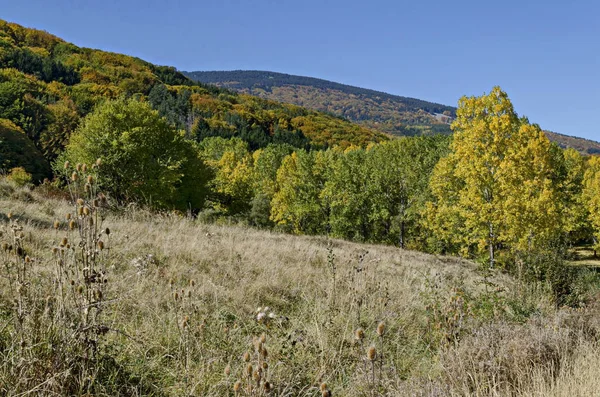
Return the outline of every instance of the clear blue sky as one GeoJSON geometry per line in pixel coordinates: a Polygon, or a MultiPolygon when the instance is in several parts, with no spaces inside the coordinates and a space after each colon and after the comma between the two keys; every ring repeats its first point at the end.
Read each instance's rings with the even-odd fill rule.
{"type": "Polygon", "coordinates": [[[498,84],[508,93],[518,113],[547,129],[600,141],[600,2],[593,0],[558,1],[554,0],[446,1],[266,0],[163,1],[145,0],[0,0],[0,18],[27,26],[45,30],[78,45],[134,55],[154,63],[174,66],[181,70],[267,70],[322,78],[353,85],[455,106],[461,95],[480,95],[498,84]]]}

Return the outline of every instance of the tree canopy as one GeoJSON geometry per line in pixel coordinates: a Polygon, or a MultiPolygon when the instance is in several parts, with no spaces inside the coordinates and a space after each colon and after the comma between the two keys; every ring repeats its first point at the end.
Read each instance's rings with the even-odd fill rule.
{"type": "Polygon", "coordinates": [[[81,163],[93,164],[99,157],[102,161],[98,176],[98,183],[115,197],[128,200],[138,200],[159,208],[202,208],[206,194],[207,170],[196,149],[148,104],[132,99],[127,100],[122,99],[104,103],[87,117],[71,138],[66,150],[57,164],[58,169],[62,161],[69,160],[72,164],[81,163]]]}

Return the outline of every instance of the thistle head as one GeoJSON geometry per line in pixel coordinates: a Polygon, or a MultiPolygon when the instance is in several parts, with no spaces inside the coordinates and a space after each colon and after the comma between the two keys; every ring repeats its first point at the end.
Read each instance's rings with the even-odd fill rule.
{"type": "Polygon", "coordinates": [[[385,333],[385,325],[383,321],[378,324],[376,332],[379,337],[383,337],[385,333]]]}

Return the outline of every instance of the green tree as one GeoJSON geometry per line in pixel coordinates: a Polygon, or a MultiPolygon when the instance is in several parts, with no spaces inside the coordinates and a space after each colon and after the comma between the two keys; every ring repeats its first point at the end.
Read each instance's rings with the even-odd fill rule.
{"type": "Polygon", "coordinates": [[[373,146],[367,153],[367,163],[369,179],[367,190],[363,193],[370,197],[369,223],[373,229],[373,240],[397,244],[401,247],[419,248],[423,246],[424,234],[421,225],[422,214],[426,201],[430,198],[429,185],[429,180],[435,166],[441,157],[447,154],[449,140],[447,136],[438,135],[431,137],[400,138],[380,145],[373,146]]]}
{"type": "Polygon", "coordinates": [[[98,180],[101,186],[116,198],[143,202],[157,208],[198,209],[202,207],[206,193],[205,185],[208,178],[208,173],[204,164],[191,142],[187,141],[146,103],[130,99],[120,99],[115,101],[107,102],[100,106],[84,120],[82,124],[72,136],[64,154],[60,158],[55,168],[60,171],[62,161],[69,160],[72,164],[81,163],[91,164],[98,158],[102,159],[98,180]]]}
{"type": "Polygon", "coordinates": [[[332,236],[360,241],[371,239],[371,229],[369,220],[370,204],[369,195],[367,194],[370,176],[366,166],[367,153],[364,149],[353,147],[334,157],[331,167],[331,172],[328,177],[323,190],[319,196],[328,203],[330,208],[329,221],[332,236]]]}
{"type": "Polygon", "coordinates": [[[327,198],[321,195],[330,170],[332,151],[322,152],[308,152],[301,150],[291,154],[284,159],[277,173],[277,191],[274,196],[271,205],[271,219],[278,225],[296,233],[316,234],[328,232],[329,228],[327,222],[329,215],[329,209],[327,198]]]}

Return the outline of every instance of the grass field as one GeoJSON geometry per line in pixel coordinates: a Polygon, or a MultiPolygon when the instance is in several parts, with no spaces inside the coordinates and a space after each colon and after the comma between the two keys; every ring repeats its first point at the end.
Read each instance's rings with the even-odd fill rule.
{"type": "MultiPolygon", "coordinates": [[[[594,288],[586,288],[586,304],[578,309],[553,307],[546,285],[524,285],[504,274],[482,272],[477,264],[460,258],[436,256],[380,245],[357,244],[323,237],[290,236],[231,225],[205,224],[172,214],[157,214],[137,208],[109,208],[86,201],[76,205],[0,180],[0,223],[3,247],[0,257],[0,395],[12,396],[30,395],[159,396],[402,396],[406,395],[551,396],[593,396],[600,387],[599,359],[600,310],[594,288]]],[[[594,275],[586,273],[587,287],[598,285],[594,275]]]]}

